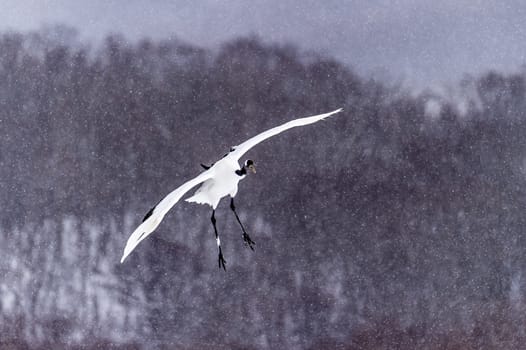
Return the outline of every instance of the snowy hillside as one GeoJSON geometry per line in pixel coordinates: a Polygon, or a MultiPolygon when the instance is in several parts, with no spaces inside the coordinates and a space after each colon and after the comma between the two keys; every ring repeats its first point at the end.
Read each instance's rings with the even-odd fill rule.
{"type": "Polygon", "coordinates": [[[216,52],[172,41],[128,43],[115,36],[107,39],[103,47],[92,49],[38,35],[1,34],[0,38],[0,236],[0,267],[3,277],[0,283],[0,343],[3,347],[45,349],[49,348],[314,349],[425,349],[494,348],[519,349],[525,340],[524,272],[526,265],[525,214],[526,210],[526,76],[489,73],[458,86],[466,94],[461,106],[428,93],[416,96],[357,75],[334,59],[305,55],[293,47],[264,44],[254,38],[230,41],[216,52]],[[244,246],[239,227],[225,202],[215,213],[229,271],[219,271],[210,208],[184,202],[178,204],[154,234],[142,243],[123,265],[118,263],[127,238],[151,207],[168,193],[228,151],[229,147],[284,121],[331,110],[343,106],[344,113],[315,127],[289,131],[255,148],[249,155],[258,165],[258,173],[242,181],[235,205],[257,247],[254,253],[244,246]]]}

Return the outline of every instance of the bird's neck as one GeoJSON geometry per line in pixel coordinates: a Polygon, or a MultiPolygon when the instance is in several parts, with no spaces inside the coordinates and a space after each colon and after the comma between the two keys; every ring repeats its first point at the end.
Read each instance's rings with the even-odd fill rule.
{"type": "Polygon", "coordinates": [[[244,167],[243,167],[240,169],[235,171],[235,173],[239,176],[243,177],[246,176],[247,172],[246,168],[244,167]]]}

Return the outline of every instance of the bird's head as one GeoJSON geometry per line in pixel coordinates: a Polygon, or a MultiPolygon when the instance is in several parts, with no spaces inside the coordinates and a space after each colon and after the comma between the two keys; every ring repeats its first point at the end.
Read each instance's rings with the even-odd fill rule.
{"type": "Polygon", "coordinates": [[[245,161],[244,168],[245,168],[253,172],[253,173],[257,173],[256,172],[255,164],[253,160],[248,159],[248,160],[245,161]]]}

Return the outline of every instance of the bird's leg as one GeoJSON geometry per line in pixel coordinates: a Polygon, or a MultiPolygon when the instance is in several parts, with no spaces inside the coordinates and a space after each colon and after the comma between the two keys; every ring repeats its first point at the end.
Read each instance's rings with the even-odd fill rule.
{"type": "Polygon", "coordinates": [[[251,240],[239,218],[237,213],[235,209],[234,200],[233,196],[231,199],[230,207],[232,211],[233,211],[238,222],[241,227],[243,234],[242,236],[246,245],[252,250],[254,250],[253,245],[255,245],[255,242],[251,240]]]}
{"type": "Polygon", "coordinates": [[[223,256],[219,237],[216,226],[215,212],[215,208],[212,213],[211,219],[214,229],[216,240],[218,247],[219,254],[218,257],[219,268],[223,267],[223,268],[226,272],[226,262],[223,256]]]}

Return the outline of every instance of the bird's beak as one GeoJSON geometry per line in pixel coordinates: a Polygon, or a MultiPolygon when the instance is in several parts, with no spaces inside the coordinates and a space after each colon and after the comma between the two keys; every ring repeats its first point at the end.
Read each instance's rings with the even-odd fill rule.
{"type": "Polygon", "coordinates": [[[251,165],[248,167],[250,171],[251,170],[254,174],[256,173],[256,169],[254,165],[251,165]]]}

